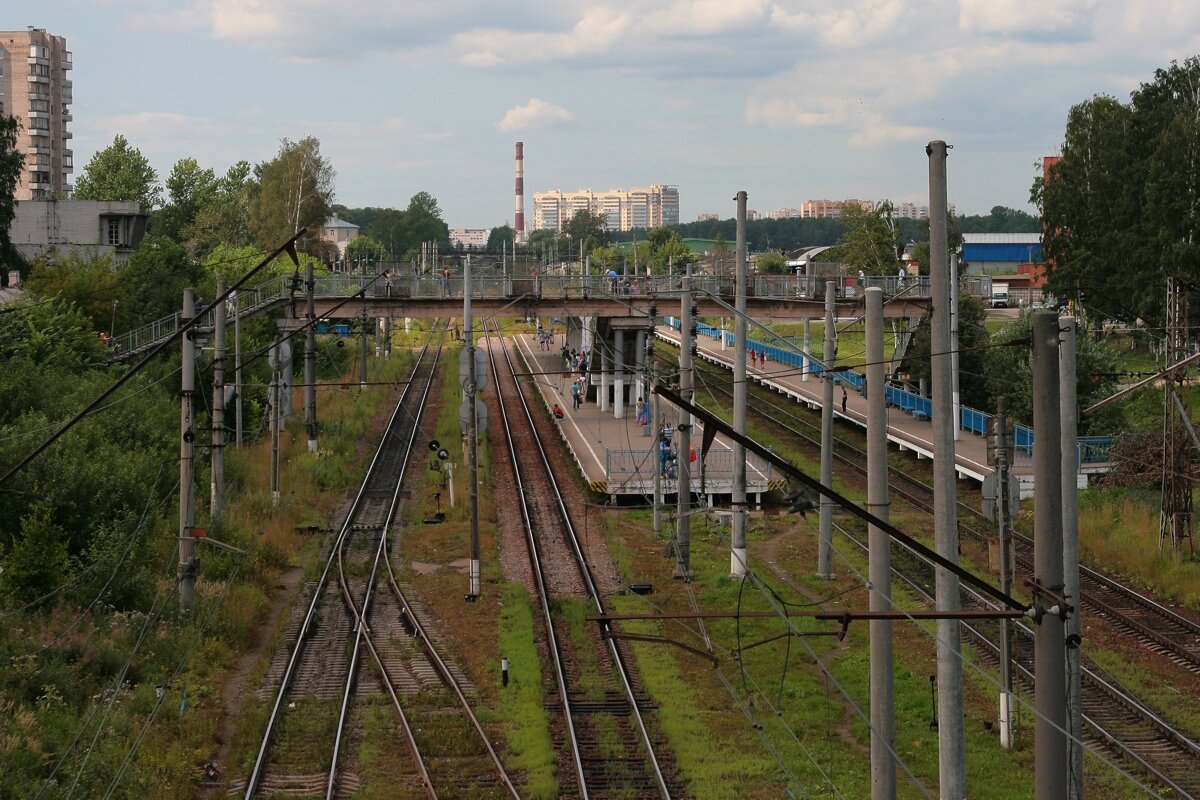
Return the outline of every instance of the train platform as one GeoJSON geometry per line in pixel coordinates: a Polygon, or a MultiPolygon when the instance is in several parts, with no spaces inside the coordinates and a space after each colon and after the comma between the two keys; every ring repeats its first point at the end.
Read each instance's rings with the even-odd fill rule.
{"type": "MultiPolygon", "coordinates": [[[[791,364],[769,359],[762,368],[751,368],[747,359],[747,378],[817,410],[823,406],[824,383],[819,374],[805,374],[806,370],[791,364]]],[[[933,427],[928,417],[919,409],[911,411],[889,404],[887,438],[901,450],[914,452],[918,458],[933,459],[933,427]]],[[[964,429],[955,443],[956,474],[960,477],[981,482],[995,470],[987,464],[987,446],[985,438],[964,429]]],[[[854,386],[845,385],[845,412],[842,405],[843,387],[841,376],[835,376],[834,417],[866,429],[867,401],[854,386]]],[[[697,336],[698,356],[710,363],[732,369],[734,356],[733,347],[722,347],[720,341],[706,336],[697,336]]],[[[679,346],[679,333],[671,327],[659,325],[656,329],[657,337],[679,346]]],[[[1016,464],[1012,471],[1025,484],[1032,486],[1032,471],[1028,465],[1016,464]]]]}
{"type": "MultiPolygon", "coordinates": [[[[679,481],[670,469],[665,477],[661,474],[656,432],[665,427],[674,430],[681,420],[678,411],[663,401],[657,415],[651,415],[651,425],[638,425],[633,404],[622,403],[619,410],[615,401],[616,393],[623,390],[633,397],[635,376],[630,372],[628,387],[606,381],[588,384],[587,397],[578,410],[572,409],[571,385],[578,373],[567,373],[561,354],[561,335],[546,349],[534,335],[514,335],[515,345],[531,369],[527,381],[536,388],[547,410],[558,404],[564,409],[564,418],[558,422],[559,432],[592,490],[609,496],[614,502],[622,497],[653,498],[657,472],[665,495],[675,495],[679,481]]],[[[692,491],[714,505],[717,496],[732,494],[734,460],[732,442],[718,434],[705,457],[691,464],[692,491]]],[[[758,505],[767,491],[785,486],[787,481],[764,460],[750,453],[746,463],[747,498],[758,505]]],[[[699,454],[704,428],[699,424],[690,438],[699,454]]],[[[672,438],[676,451],[679,447],[679,433],[672,438]]]]}

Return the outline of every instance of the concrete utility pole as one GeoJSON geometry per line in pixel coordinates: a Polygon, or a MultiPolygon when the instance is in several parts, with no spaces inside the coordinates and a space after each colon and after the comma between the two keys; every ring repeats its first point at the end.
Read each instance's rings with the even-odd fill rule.
{"type": "MultiPolygon", "coordinates": [[[[946,142],[933,140],[927,147],[929,162],[930,220],[931,338],[932,411],[934,468],[934,536],[937,553],[957,565],[958,559],[957,495],[952,402],[953,371],[950,336],[950,280],[948,259],[946,142]]],[[[965,736],[963,720],[963,685],[961,655],[961,629],[959,620],[942,619],[937,622],[937,669],[940,797],[946,800],[962,800],[965,796],[965,736]]],[[[941,612],[954,612],[960,609],[959,578],[949,570],[938,566],[935,571],[935,606],[941,612]]]]}
{"type": "MultiPolygon", "coordinates": [[[[188,331],[182,338],[180,474],[179,537],[179,559],[178,568],[180,607],[185,614],[193,610],[195,577],[197,566],[193,534],[194,522],[194,403],[196,370],[195,365],[195,347],[192,331],[188,331]]],[[[185,324],[194,317],[194,290],[188,287],[184,290],[180,321],[185,324]]]]}
{"type": "MultiPolygon", "coordinates": [[[[830,281],[826,283],[825,309],[823,390],[820,469],[822,485],[832,488],[833,472],[832,459],[833,431],[834,374],[831,370],[835,356],[835,283],[830,281]]],[[[832,524],[833,502],[822,494],[819,509],[819,533],[818,576],[829,579],[834,577],[832,567],[832,524]]]]}
{"type": "MultiPolygon", "coordinates": [[[[996,468],[998,507],[997,517],[1000,555],[999,572],[1001,591],[1011,596],[1012,561],[1010,554],[1010,545],[1009,446],[1009,436],[1007,416],[1007,398],[1002,396],[997,399],[997,412],[995,426],[996,468]]],[[[1001,747],[1011,749],[1015,744],[1015,707],[1013,703],[1012,679],[1011,622],[1003,617],[999,620],[1000,640],[1000,668],[1001,686],[999,716],[1001,747]]]]}
{"type": "Polygon", "coordinates": [[[958,266],[959,258],[957,253],[952,253],[950,257],[950,311],[951,315],[950,326],[952,370],[953,437],[956,442],[960,440],[962,425],[962,418],[960,388],[959,353],[959,285],[958,266]]]}
{"type": "Polygon", "coordinates": [[[661,444],[661,422],[660,397],[656,392],[652,397],[653,414],[651,424],[654,434],[652,440],[650,460],[653,465],[654,483],[653,533],[656,541],[660,541],[662,537],[662,507],[664,503],[664,498],[662,482],[662,464],[660,452],[661,444]]]}
{"type": "Polygon", "coordinates": [[[1077,451],[1078,417],[1076,382],[1076,320],[1072,318],[1059,318],[1060,332],[1059,368],[1061,421],[1062,526],[1064,597],[1076,610],[1065,621],[1067,685],[1068,746],[1071,775],[1068,800],[1080,800],[1083,796],[1083,760],[1082,739],[1080,619],[1080,589],[1077,490],[1077,451]]]}
{"type": "Polygon", "coordinates": [[[361,320],[360,347],[361,364],[360,389],[366,390],[368,383],[368,349],[367,326],[366,298],[364,294],[362,302],[363,306],[361,320]]]}
{"type": "Polygon", "coordinates": [[[234,383],[235,405],[235,440],[237,447],[241,448],[243,441],[243,411],[242,394],[243,390],[242,379],[241,350],[240,321],[241,313],[235,291],[233,298],[234,302],[234,327],[235,349],[234,383]]]}
{"type": "MultiPolygon", "coordinates": [[[[684,580],[690,580],[690,451],[691,435],[695,420],[691,414],[686,414],[678,427],[679,447],[677,455],[677,539],[676,544],[677,566],[673,577],[684,580]]],[[[693,368],[692,349],[696,343],[693,328],[695,321],[692,305],[691,282],[691,265],[689,264],[682,279],[681,304],[681,342],[679,362],[680,370],[680,396],[689,403],[693,401],[693,368]]]]}
{"type": "MultiPolygon", "coordinates": [[[[866,288],[866,342],[867,414],[868,489],[867,508],[875,516],[885,521],[889,519],[888,482],[887,418],[885,395],[883,292],[879,287],[866,288]]],[[[896,797],[895,730],[893,668],[893,633],[891,620],[871,620],[870,625],[870,687],[872,800],[892,800],[896,797]]],[[[869,542],[869,579],[872,588],[869,597],[870,611],[891,611],[890,537],[875,525],[868,528],[869,542]]]]}
{"type": "Polygon", "coordinates": [[[282,420],[281,409],[281,380],[280,363],[282,359],[282,343],[278,342],[273,346],[271,361],[272,379],[269,389],[269,430],[272,450],[270,482],[273,505],[277,506],[281,498],[280,471],[280,441],[282,420]]]}
{"type": "MultiPolygon", "coordinates": [[[[213,404],[212,409],[211,452],[211,479],[210,514],[213,524],[221,522],[225,497],[224,484],[224,463],[223,452],[225,440],[225,371],[224,367],[226,322],[225,301],[216,304],[214,310],[213,404]]],[[[225,283],[217,282],[217,297],[225,295],[225,283]]]]}
{"type": "Polygon", "coordinates": [[[614,345],[613,360],[614,381],[613,398],[614,419],[623,419],[625,405],[624,401],[625,389],[625,341],[624,330],[618,329],[613,332],[614,345]]]}
{"type": "Polygon", "coordinates": [[[468,254],[464,264],[464,340],[467,353],[468,370],[467,385],[464,392],[464,401],[467,411],[467,438],[466,449],[468,453],[469,476],[470,554],[468,601],[473,601],[481,596],[481,569],[479,531],[478,419],[476,412],[476,389],[479,380],[476,374],[475,350],[471,302],[472,290],[471,260],[468,254]]]}
{"type": "Polygon", "coordinates": [[[308,436],[308,452],[315,453],[318,449],[318,431],[316,393],[316,342],[315,281],[313,261],[309,259],[306,268],[306,322],[304,375],[305,379],[304,401],[305,407],[305,426],[308,436]]]}
{"type": "MultiPolygon", "coordinates": [[[[747,192],[743,190],[736,194],[735,307],[734,331],[733,412],[733,426],[735,431],[744,436],[746,431],[747,393],[746,363],[747,349],[747,329],[746,314],[748,273],[746,232],[747,192]]],[[[748,552],[746,532],[747,519],[746,452],[744,445],[735,442],[733,452],[732,522],[731,535],[731,578],[740,579],[745,575],[748,552]]]]}
{"type": "Polygon", "coordinates": [[[1066,628],[1059,595],[1063,586],[1063,548],[1060,530],[1063,521],[1062,514],[1061,414],[1058,365],[1059,319],[1056,312],[1037,312],[1033,316],[1034,471],[1036,493],[1034,549],[1035,572],[1032,590],[1038,624],[1035,633],[1036,682],[1035,687],[1035,800],[1057,800],[1068,796],[1068,773],[1067,720],[1064,649],[1066,628]]]}

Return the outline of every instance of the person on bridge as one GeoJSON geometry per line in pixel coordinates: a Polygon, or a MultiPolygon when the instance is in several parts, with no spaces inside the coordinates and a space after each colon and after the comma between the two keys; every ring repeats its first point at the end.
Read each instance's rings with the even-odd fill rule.
{"type": "Polygon", "coordinates": [[[448,264],[443,267],[442,273],[441,288],[443,297],[448,296],[449,288],[449,281],[451,273],[449,265],[448,264]]]}
{"type": "Polygon", "coordinates": [[[646,403],[642,398],[638,398],[636,405],[636,413],[635,417],[636,423],[639,427],[649,424],[648,415],[648,409],[646,403]]]}

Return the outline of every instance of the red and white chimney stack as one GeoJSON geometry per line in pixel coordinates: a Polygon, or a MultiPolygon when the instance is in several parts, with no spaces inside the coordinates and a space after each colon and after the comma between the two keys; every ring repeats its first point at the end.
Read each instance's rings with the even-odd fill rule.
{"type": "Polygon", "coordinates": [[[515,212],[514,225],[517,241],[523,243],[525,239],[524,205],[523,170],[523,142],[517,141],[515,147],[515,212]]]}

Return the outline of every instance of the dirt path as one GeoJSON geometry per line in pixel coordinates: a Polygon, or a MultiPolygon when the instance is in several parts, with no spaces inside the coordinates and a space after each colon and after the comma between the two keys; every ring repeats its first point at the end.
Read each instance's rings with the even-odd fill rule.
{"type": "Polygon", "coordinates": [[[251,685],[251,678],[256,668],[269,654],[275,631],[273,622],[285,617],[296,599],[296,594],[303,577],[303,568],[293,567],[284,571],[277,580],[272,605],[266,618],[268,625],[260,626],[258,635],[247,650],[243,651],[224,683],[221,690],[223,713],[217,739],[220,744],[215,760],[222,772],[227,772],[231,766],[232,749],[241,718],[241,711],[253,704],[256,687],[251,685]]]}

